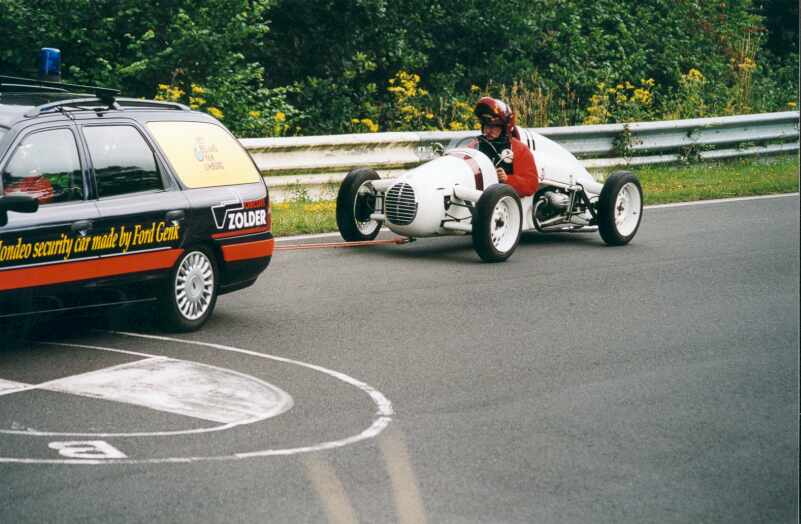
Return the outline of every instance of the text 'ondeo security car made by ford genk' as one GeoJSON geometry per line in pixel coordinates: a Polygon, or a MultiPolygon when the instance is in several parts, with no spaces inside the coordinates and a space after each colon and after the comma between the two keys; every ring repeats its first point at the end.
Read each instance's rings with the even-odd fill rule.
{"type": "Polygon", "coordinates": [[[251,157],[219,121],[179,104],[118,97],[113,90],[0,76],[0,322],[14,323],[34,314],[158,300],[165,328],[181,331],[197,330],[212,313],[218,295],[251,285],[270,262],[274,247],[268,191],[251,157]]]}

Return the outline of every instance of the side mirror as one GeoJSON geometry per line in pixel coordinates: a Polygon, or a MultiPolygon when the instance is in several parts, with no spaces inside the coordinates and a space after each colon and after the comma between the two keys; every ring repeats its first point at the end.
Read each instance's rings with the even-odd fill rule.
{"type": "Polygon", "coordinates": [[[6,196],[0,196],[0,227],[5,226],[8,220],[7,214],[9,211],[23,213],[33,213],[37,211],[39,206],[39,201],[33,197],[25,195],[10,195],[6,196]]]}

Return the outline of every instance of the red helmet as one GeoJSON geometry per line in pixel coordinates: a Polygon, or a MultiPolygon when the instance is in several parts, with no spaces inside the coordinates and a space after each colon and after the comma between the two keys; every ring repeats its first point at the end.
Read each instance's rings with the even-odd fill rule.
{"type": "Polygon", "coordinates": [[[516,119],[514,113],[506,103],[500,100],[489,97],[481,97],[475,106],[474,113],[479,120],[482,126],[489,125],[499,126],[503,128],[507,135],[512,136],[514,135],[516,119]]]}

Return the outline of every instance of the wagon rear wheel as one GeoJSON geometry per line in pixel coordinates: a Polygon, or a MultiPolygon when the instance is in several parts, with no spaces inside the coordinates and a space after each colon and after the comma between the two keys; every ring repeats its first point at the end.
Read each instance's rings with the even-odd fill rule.
{"type": "Polygon", "coordinates": [[[164,328],[170,331],[187,332],[199,329],[210,316],[215,306],[218,292],[218,271],[215,259],[207,248],[198,246],[190,248],[180,257],[171,273],[166,290],[161,298],[162,322],[164,328]]]}

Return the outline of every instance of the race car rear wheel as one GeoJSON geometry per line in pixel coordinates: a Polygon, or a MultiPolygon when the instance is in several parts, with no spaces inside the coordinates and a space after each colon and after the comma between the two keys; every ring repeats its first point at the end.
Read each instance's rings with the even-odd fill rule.
{"type": "Polygon", "coordinates": [[[496,184],[489,187],[484,191],[476,204],[473,220],[472,238],[474,248],[481,259],[487,262],[499,262],[508,259],[518,246],[521,234],[522,222],[522,208],[520,200],[513,188],[504,184],[496,184]]]}
{"type": "Polygon", "coordinates": [[[375,193],[366,183],[372,180],[379,180],[379,176],[374,170],[367,168],[359,168],[351,171],[343,181],[338,192],[336,208],[336,219],[338,228],[345,241],[362,241],[374,239],[380,231],[381,223],[369,217],[375,210],[376,197],[375,193]]]}
{"type": "Polygon", "coordinates": [[[171,273],[168,284],[168,288],[161,300],[162,312],[161,320],[164,328],[170,331],[187,332],[199,329],[210,316],[215,306],[218,292],[218,271],[215,258],[206,247],[197,246],[189,249],[180,257],[171,273]]]}
{"type": "Polygon", "coordinates": [[[603,187],[598,202],[598,226],[601,237],[610,246],[624,245],[631,241],[638,229],[642,218],[643,200],[642,188],[638,179],[630,172],[621,171],[614,173],[608,178],[603,187]]]}

